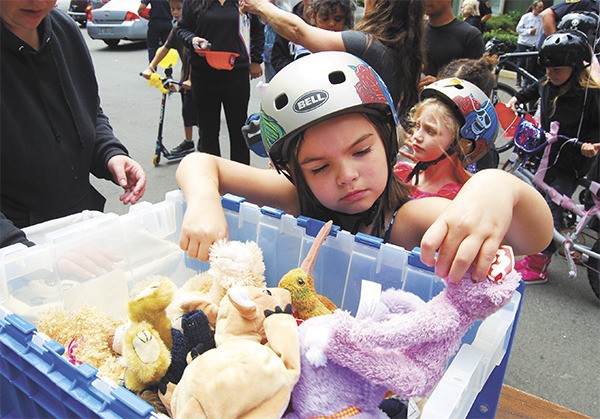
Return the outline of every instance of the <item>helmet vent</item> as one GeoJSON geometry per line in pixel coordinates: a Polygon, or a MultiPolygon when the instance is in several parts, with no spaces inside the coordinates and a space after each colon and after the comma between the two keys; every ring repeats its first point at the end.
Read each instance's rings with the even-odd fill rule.
{"type": "Polygon", "coordinates": [[[336,71],[329,73],[328,77],[331,84],[335,85],[344,83],[346,80],[346,76],[343,71],[336,71]]]}
{"type": "Polygon", "coordinates": [[[278,110],[280,110],[286,106],[289,102],[288,96],[285,94],[280,94],[275,100],[275,108],[278,110]]]}

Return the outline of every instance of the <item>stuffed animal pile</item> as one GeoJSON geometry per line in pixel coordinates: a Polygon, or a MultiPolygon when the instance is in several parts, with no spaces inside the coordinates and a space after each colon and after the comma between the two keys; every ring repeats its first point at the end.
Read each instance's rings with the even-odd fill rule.
{"type": "Polygon", "coordinates": [[[167,278],[154,276],[133,291],[128,304],[129,321],[116,332],[112,348],[123,356],[125,386],[140,395],[150,394],[160,400],[155,402],[157,410],[177,418],[197,417],[216,418],[292,418],[357,416],[373,418],[386,417],[378,406],[390,391],[404,398],[428,395],[444,373],[448,362],[460,346],[462,337],[474,321],[484,319],[507,304],[520,281],[510,248],[501,248],[487,280],[474,283],[469,272],[458,285],[446,282],[445,290],[427,302],[410,293],[393,289],[384,290],[374,313],[360,320],[335,307],[332,302],[316,293],[312,273],[316,257],[331,228],[331,221],[321,229],[303,263],[282,278],[277,288],[266,288],[265,269],[260,249],[255,242],[218,242],[211,249],[209,270],[193,278],[180,290],[167,278]],[[298,326],[292,312],[305,321],[298,326]]]}

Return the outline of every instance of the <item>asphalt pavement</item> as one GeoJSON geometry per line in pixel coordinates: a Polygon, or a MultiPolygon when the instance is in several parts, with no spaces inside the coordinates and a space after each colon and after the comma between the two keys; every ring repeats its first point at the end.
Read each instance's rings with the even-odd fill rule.
{"type": "MultiPolygon", "coordinates": [[[[508,367],[504,383],[595,418],[600,418],[600,304],[592,292],[585,271],[580,272],[578,279],[569,279],[563,260],[556,255],[550,267],[549,283],[527,286],[508,367]]],[[[166,192],[177,189],[175,177],[177,162],[165,162],[164,157],[157,168],[152,164],[158,128],[161,93],[138,75],[147,65],[147,54],[144,44],[124,42],[113,51],[100,41],[90,40],[84,28],[82,32],[88,43],[96,68],[103,108],[109,117],[116,134],[130,150],[132,157],[142,164],[147,174],[148,184],[144,200],[153,203],[162,201],[166,192]]],[[[180,97],[173,94],[167,101],[163,136],[165,145],[170,148],[178,144],[183,138],[180,97]]],[[[109,182],[94,180],[94,184],[107,198],[106,211],[123,214],[129,210],[118,201],[119,188],[109,182]]],[[[249,113],[259,110],[259,96],[258,81],[253,81],[249,113]]],[[[222,155],[228,158],[229,152],[226,126],[222,117],[221,134],[222,155]]],[[[251,165],[266,168],[267,160],[253,155],[251,165]]],[[[514,82],[509,78],[502,81],[514,82]]]]}

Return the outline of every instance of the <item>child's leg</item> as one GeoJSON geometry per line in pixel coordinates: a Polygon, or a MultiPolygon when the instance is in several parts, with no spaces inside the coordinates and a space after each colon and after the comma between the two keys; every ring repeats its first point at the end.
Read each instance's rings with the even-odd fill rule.
{"type": "Polygon", "coordinates": [[[197,118],[192,95],[192,92],[184,89],[180,91],[182,102],[182,116],[184,127],[184,133],[185,137],[184,141],[170,151],[173,154],[181,154],[186,152],[190,152],[194,150],[193,133],[193,126],[197,124],[197,118]]]}

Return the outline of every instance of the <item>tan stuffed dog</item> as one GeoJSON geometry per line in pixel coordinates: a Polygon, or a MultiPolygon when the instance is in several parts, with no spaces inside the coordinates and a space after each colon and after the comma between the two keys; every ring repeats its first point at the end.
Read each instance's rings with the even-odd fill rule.
{"type": "Polygon", "coordinates": [[[187,367],[174,392],[171,405],[173,417],[178,418],[200,417],[205,418],[280,418],[288,405],[291,392],[300,375],[299,348],[296,322],[291,314],[291,299],[289,291],[279,288],[263,289],[251,286],[241,287],[232,287],[220,304],[216,322],[215,339],[217,346],[194,359],[187,367]]]}

